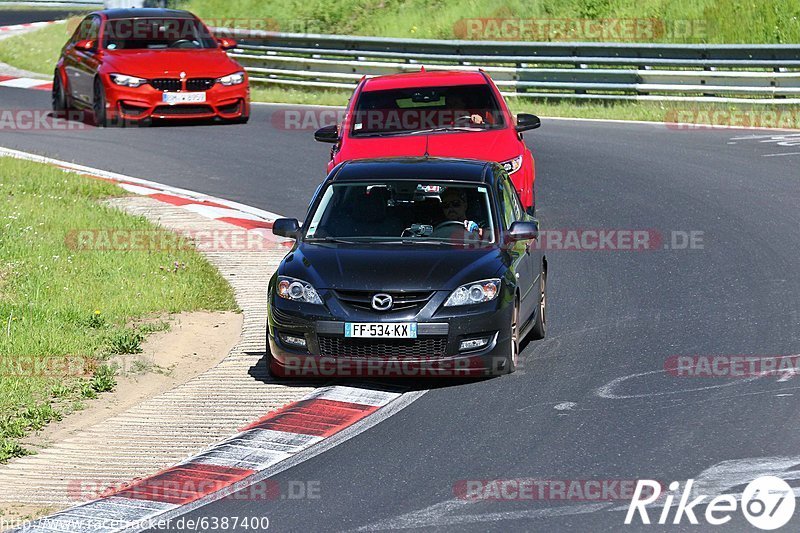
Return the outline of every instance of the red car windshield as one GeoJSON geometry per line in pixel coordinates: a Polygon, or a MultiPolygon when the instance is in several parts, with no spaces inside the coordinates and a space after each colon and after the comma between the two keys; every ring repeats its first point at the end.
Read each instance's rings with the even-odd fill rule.
{"type": "Polygon", "coordinates": [[[200,49],[217,48],[217,43],[205,27],[197,19],[181,18],[137,18],[133,19],[115,19],[107,21],[105,25],[103,43],[104,48],[111,50],[142,49],[200,49]]]}
{"type": "Polygon", "coordinates": [[[504,117],[489,86],[484,84],[440,87],[407,88],[362,92],[357,101],[353,118],[351,135],[358,136],[456,130],[478,130],[504,127],[504,117]]]}

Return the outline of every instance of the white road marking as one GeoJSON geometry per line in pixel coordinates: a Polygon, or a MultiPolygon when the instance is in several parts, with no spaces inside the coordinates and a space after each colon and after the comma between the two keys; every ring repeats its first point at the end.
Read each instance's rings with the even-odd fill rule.
{"type": "Polygon", "coordinates": [[[563,402],[554,406],[554,409],[559,411],[572,410],[576,407],[577,407],[577,403],[573,402],[563,402]]]}
{"type": "Polygon", "coordinates": [[[657,370],[633,374],[617,378],[602,386],[595,389],[594,394],[602,398],[611,399],[628,399],[649,397],[680,394],[728,387],[756,380],[762,376],[755,376],[726,382],[721,384],[695,388],[691,389],[682,389],[674,391],[651,392],[639,394],[633,394],[627,395],[614,393],[616,388],[624,382],[631,379],[654,374],[664,373],[666,370],[657,370]]]}
{"type": "Polygon", "coordinates": [[[786,153],[765,154],[762,154],[762,157],[775,157],[779,156],[796,155],[800,155],[800,152],[788,152],[786,153]]]}

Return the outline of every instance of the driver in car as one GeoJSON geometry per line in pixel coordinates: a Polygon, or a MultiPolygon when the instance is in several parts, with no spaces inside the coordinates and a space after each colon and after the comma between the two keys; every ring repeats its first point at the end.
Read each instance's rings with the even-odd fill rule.
{"type": "Polygon", "coordinates": [[[474,111],[467,109],[466,103],[463,97],[456,93],[446,97],[446,101],[449,111],[454,114],[453,119],[453,124],[466,122],[470,125],[475,125],[494,124],[494,119],[488,111],[485,117],[474,111]]]}
{"type": "Polygon", "coordinates": [[[466,219],[466,213],[468,206],[466,193],[462,189],[454,187],[448,187],[441,196],[441,204],[443,213],[445,220],[437,225],[433,232],[433,236],[449,238],[454,238],[453,232],[457,229],[464,233],[477,235],[479,239],[483,237],[483,229],[474,221],[466,219]]]}

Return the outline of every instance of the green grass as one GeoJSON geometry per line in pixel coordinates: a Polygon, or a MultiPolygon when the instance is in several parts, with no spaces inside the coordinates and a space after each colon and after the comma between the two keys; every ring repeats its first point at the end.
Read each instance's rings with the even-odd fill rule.
{"type": "Polygon", "coordinates": [[[62,47],[69,37],[66,23],[59,23],[46,26],[25,34],[14,36],[0,41],[0,61],[4,62],[21,69],[44,74],[52,75],[62,47]]]}
{"type": "Polygon", "coordinates": [[[99,204],[99,200],[125,193],[115,185],[65,172],[53,167],[9,158],[0,158],[0,371],[0,462],[26,452],[17,441],[27,433],[61,417],[61,406],[73,405],[115,387],[115,370],[106,361],[114,354],[138,352],[147,333],[163,328],[163,324],[141,323],[148,317],[184,311],[236,309],[230,286],[200,254],[191,249],[148,251],[77,250],[68,237],[72,231],[86,229],[152,231],[157,228],[148,221],[99,204]],[[29,372],[32,362],[50,362],[49,371],[29,372]],[[85,376],[68,369],[88,369],[85,376]],[[185,265],[177,270],[171,267],[176,263],[185,265]]]}
{"type": "Polygon", "coordinates": [[[682,21],[699,21],[689,33],[690,39],[680,32],[664,31],[654,42],[760,43],[800,43],[800,3],[787,0],[764,0],[752,1],[730,0],[383,0],[240,0],[187,0],[181,5],[205,19],[238,18],[241,26],[256,26],[265,19],[274,20],[277,27],[285,31],[303,31],[325,33],[371,35],[416,38],[455,38],[457,21],[470,18],[561,19],[660,19],[665,21],[667,29],[676,27],[682,21]]]}

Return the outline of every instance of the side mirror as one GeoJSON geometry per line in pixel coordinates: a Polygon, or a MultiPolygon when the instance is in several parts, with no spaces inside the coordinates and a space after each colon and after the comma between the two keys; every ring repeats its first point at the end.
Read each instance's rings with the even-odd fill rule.
{"type": "Polygon", "coordinates": [[[521,132],[538,128],[541,126],[541,122],[538,116],[530,114],[521,113],[517,115],[517,120],[516,131],[521,132]]]}
{"type": "Polygon", "coordinates": [[[229,38],[218,38],[219,47],[224,50],[229,50],[235,48],[238,44],[236,40],[229,38]]]}
{"type": "Polygon", "coordinates": [[[299,231],[300,229],[298,220],[293,218],[281,218],[274,221],[272,230],[275,235],[288,238],[295,239],[299,236],[299,231]]]}
{"type": "Polygon", "coordinates": [[[335,125],[331,125],[320,128],[316,131],[314,135],[315,140],[319,142],[331,143],[335,143],[339,141],[338,127],[335,125]]]}
{"type": "Polygon", "coordinates": [[[83,39],[85,40],[80,40],[75,43],[75,48],[82,51],[90,52],[95,50],[95,46],[96,42],[90,39],[83,39]]]}
{"type": "Polygon", "coordinates": [[[509,229],[507,234],[510,241],[517,241],[537,239],[539,234],[539,226],[538,221],[532,221],[528,222],[524,221],[517,221],[512,223],[511,227],[509,229]]]}

